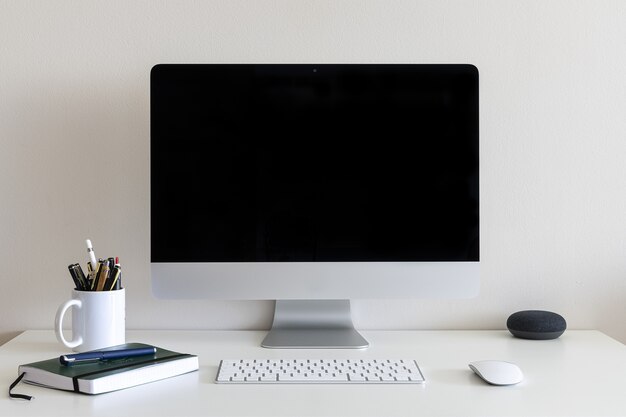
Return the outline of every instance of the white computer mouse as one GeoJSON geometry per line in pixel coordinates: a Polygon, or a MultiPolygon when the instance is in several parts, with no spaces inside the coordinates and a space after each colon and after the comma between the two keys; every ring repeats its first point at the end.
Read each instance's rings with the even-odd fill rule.
{"type": "Polygon", "coordinates": [[[488,360],[483,360],[469,363],[470,369],[476,373],[481,378],[488,383],[494,385],[513,385],[523,381],[523,373],[517,365],[506,361],[488,360]]]}

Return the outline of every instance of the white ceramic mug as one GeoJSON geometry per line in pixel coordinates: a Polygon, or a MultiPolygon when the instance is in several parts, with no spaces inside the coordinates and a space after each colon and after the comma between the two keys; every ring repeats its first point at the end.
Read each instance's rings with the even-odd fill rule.
{"type": "Polygon", "coordinates": [[[117,345],[125,344],[125,289],[109,291],[80,291],[73,289],[72,298],[64,303],[58,308],[55,319],[55,331],[58,341],[74,351],[81,352],[117,345]],[[62,331],[63,319],[67,310],[72,307],[72,329],[73,337],[71,341],[66,340],[62,331]]]}

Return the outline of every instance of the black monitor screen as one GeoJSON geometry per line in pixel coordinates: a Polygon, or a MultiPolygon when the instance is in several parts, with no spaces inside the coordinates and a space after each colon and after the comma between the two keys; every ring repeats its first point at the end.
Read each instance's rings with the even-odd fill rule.
{"type": "Polygon", "coordinates": [[[151,75],[151,262],[332,262],[479,261],[478,137],[478,71],[469,65],[156,65],[151,75]]]}

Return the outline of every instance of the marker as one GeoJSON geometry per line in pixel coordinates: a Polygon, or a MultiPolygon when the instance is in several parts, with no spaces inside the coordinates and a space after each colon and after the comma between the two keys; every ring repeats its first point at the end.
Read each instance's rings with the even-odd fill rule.
{"type": "Polygon", "coordinates": [[[60,363],[65,366],[96,361],[100,361],[129,358],[139,356],[153,355],[157,352],[155,347],[147,347],[143,348],[122,349],[107,351],[97,351],[74,354],[63,355],[59,357],[60,363]]]}

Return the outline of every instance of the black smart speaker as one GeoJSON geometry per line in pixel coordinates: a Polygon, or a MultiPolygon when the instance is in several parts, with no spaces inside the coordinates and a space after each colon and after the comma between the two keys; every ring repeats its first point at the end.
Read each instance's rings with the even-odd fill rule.
{"type": "Polygon", "coordinates": [[[544,340],[555,339],[562,335],[566,328],[566,320],[559,314],[547,311],[535,310],[518,311],[511,315],[507,321],[507,329],[516,337],[525,339],[540,340],[544,340]]]}

